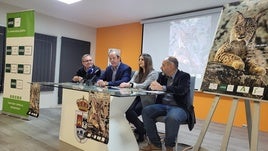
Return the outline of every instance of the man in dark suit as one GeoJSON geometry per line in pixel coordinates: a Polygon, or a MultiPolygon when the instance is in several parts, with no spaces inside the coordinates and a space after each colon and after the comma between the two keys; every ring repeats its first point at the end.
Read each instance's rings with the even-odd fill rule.
{"type": "Polygon", "coordinates": [[[146,151],[157,150],[162,150],[162,146],[160,138],[157,131],[156,124],[156,118],[160,116],[166,116],[165,123],[166,124],[165,129],[165,140],[164,138],[165,143],[166,151],[173,151],[176,141],[177,133],[179,129],[181,123],[187,121],[188,116],[187,105],[187,96],[190,95],[190,75],[182,71],[178,70],[178,60],[174,57],[167,57],[162,63],[161,70],[163,71],[159,75],[158,79],[150,84],[150,90],[164,91],[165,93],[157,96],[156,100],[156,104],[146,106],[142,112],[142,116],[147,135],[149,139],[149,144],[140,150],[146,151]]]}
{"type": "Polygon", "coordinates": [[[117,49],[110,49],[108,53],[109,60],[111,65],[108,66],[105,71],[98,80],[97,83],[98,86],[119,86],[122,82],[126,82],[130,81],[132,69],[127,65],[121,62],[121,60],[120,51],[117,49]]]}
{"type": "Polygon", "coordinates": [[[90,82],[90,84],[94,83],[100,77],[101,73],[101,72],[100,68],[94,65],[94,62],[92,58],[89,54],[84,54],[81,59],[82,64],[83,66],[78,69],[72,79],[73,82],[78,82],[85,83],[90,82]]]}

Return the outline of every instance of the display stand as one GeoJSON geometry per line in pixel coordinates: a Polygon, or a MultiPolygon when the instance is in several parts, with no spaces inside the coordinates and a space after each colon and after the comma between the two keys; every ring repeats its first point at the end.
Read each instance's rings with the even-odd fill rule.
{"type": "MultiPolygon", "coordinates": [[[[253,113],[251,113],[251,111],[250,100],[245,99],[244,101],[245,105],[247,124],[248,133],[249,145],[250,151],[254,151],[258,150],[258,141],[259,121],[260,101],[253,101],[253,113]]],[[[233,98],[233,100],[231,108],[226,127],[225,133],[222,140],[221,147],[220,151],[226,151],[227,149],[230,136],[236,111],[237,109],[238,102],[238,98],[233,98]]],[[[203,140],[208,128],[214,113],[220,99],[220,95],[216,95],[213,102],[212,103],[211,107],[204,124],[202,128],[196,143],[193,149],[194,151],[198,151],[203,141],[203,140]]]]}

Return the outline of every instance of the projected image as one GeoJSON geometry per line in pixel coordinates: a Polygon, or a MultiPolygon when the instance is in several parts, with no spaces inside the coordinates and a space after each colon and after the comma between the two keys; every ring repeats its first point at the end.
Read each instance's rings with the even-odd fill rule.
{"type": "MultiPolygon", "coordinates": [[[[197,78],[203,78],[203,74],[204,74],[209,53],[212,43],[212,36],[214,31],[212,29],[212,16],[204,16],[202,17],[188,18],[170,22],[170,29],[169,52],[169,56],[174,56],[178,59],[179,63],[179,67],[180,69],[189,73],[197,78]]],[[[199,83],[201,86],[201,79],[199,83]]]]}
{"type": "Polygon", "coordinates": [[[179,63],[179,69],[183,71],[187,72],[191,75],[196,77],[195,84],[195,89],[200,90],[206,67],[209,54],[213,41],[220,14],[221,14],[222,8],[216,8],[207,10],[194,12],[189,15],[188,13],[184,14],[177,15],[159,20],[158,21],[154,20],[150,21],[144,23],[143,32],[143,38],[142,49],[143,53],[147,53],[151,55],[153,60],[153,65],[155,70],[161,70],[162,60],[169,56],[174,56],[178,59],[179,63]]]}

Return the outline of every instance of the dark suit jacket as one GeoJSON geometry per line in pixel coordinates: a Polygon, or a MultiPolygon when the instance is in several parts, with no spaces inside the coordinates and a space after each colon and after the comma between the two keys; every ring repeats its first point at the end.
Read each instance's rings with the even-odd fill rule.
{"type": "Polygon", "coordinates": [[[127,65],[121,62],[117,70],[116,77],[115,75],[115,80],[116,81],[112,82],[112,73],[113,75],[112,67],[111,65],[106,68],[106,69],[99,79],[106,81],[108,81],[108,85],[111,86],[119,86],[122,82],[126,82],[130,81],[131,77],[131,73],[132,71],[131,67],[130,67],[127,65]]]}
{"type": "MultiPolygon", "coordinates": [[[[160,73],[158,78],[157,81],[158,82],[162,85],[165,85],[167,90],[166,89],[166,93],[173,93],[174,98],[178,106],[183,108],[186,109],[187,107],[187,103],[188,95],[190,95],[190,76],[189,74],[182,71],[178,70],[176,74],[175,75],[173,82],[171,86],[166,86],[167,84],[167,76],[166,76],[161,73],[160,73]]],[[[165,96],[163,95],[158,95],[156,101],[156,103],[161,103],[162,99],[165,96]]]]}
{"type": "MultiPolygon", "coordinates": [[[[167,88],[166,93],[173,93],[174,98],[178,106],[184,109],[188,115],[187,123],[188,125],[189,130],[192,130],[196,121],[195,117],[194,108],[189,99],[191,99],[190,94],[190,75],[187,73],[178,70],[174,77],[173,84],[170,86],[165,87],[167,88]]],[[[162,85],[167,85],[167,76],[163,75],[164,74],[160,73],[157,81],[162,85]]],[[[162,99],[163,99],[164,95],[158,95],[156,99],[156,103],[161,103],[162,99]]]]}
{"type": "Polygon", "coordinates": [[[85,71],[83,66],[78,69],[75,75],[78,76],[82,77],[84,82],[88,81],[86,80],[91,80],[93,83],[97,81],[96,80],[100,77],[101,73],[101,69],[98,67],[94,65],[93,64],[92,68],[90,68],[87,72],[85,71]]]}

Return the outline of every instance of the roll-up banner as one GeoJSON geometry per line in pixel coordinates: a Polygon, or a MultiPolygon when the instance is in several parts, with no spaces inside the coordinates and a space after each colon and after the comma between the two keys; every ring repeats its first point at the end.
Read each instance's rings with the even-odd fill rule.
{"type": "Polygon", "coordinates": [[[6,48],[5,72],[4,81],[3,104],[3,113],[9,113],[16,116],[28,118],[27,113],[29,109],[30,95],[30,91],[32,79],[32,72],[34,52],[34,41],[35,23],[34,10],[28,10],[24,11],[11,13],[7,13],[6,48]]]}

